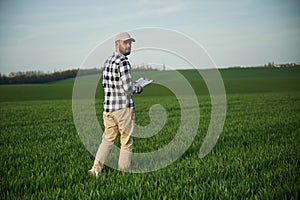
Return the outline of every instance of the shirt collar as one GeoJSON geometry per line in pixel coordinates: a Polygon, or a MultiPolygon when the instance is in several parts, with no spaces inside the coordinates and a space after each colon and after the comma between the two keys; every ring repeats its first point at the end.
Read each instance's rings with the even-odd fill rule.
{"type": "Polygon", "coordinates": [[[122,56],[126,59],[128,59],[126,55],[125,57],[123,54],[115,52],[113,52],[113,55],[118,55],[122,56]]]}

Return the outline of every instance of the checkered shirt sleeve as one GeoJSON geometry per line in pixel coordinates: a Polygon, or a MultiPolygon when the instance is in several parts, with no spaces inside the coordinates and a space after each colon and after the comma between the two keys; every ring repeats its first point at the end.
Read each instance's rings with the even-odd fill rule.
{"type": "Polygon", "coordinates": [[[134,108],[134,103],[132,98],[132,94],[136,94],[140,92],[140,87],[134,84],[131,77],[131,67],[129,62],[126,56],[119,54],[115,53],[107,59],[104,64],[102,85],[104,90],[104,112],[113,112],[120,109],[125,108],[134,108]]]}

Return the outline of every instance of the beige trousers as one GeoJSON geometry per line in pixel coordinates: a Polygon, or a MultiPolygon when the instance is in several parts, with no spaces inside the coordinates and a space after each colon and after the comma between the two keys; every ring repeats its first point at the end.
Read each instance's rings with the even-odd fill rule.
{"type": "Polygon", "coordinates": [[[133,140],[132,138],[132,134],[134,127],[134,110],[131,108],[126,108],[111,112],[103,112],[103,118],[105,129],[102,137],[102,141],[98,149],[94,162],[94,166],[99,173],[102,169],[107,156],[119,132],[121,134],[120,137],[121,147],[118,164],[119,169],[122,170],[127,169],[130,165],[131,161],[132,149],[133,140]]]}

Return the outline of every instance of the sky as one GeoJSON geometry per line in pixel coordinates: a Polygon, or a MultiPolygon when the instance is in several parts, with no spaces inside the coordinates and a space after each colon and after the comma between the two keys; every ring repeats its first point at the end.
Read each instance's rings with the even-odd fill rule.
{"type": "Polygon", "coordinates": [[[0,0],[0,73],[8,74],[12,72],[23,71],[38,71],[51,72],[61,70],[79,68],[84,60],[96,46],[119,32],[146,27],[157,27],[175,30],[192,38],[204,47],[218,67],[243,66],[252,66],[263,65],[269,62],[280,63],[300,62],[300,1],[296,0],[207,0],[155,0],[123,1],[119,0],[109,1],[44,0],[0,0]]]}

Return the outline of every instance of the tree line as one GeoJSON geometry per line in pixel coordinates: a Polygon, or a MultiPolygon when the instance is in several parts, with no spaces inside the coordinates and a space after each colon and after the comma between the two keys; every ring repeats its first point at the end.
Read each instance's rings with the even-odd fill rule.
{"type": "MultiPolygon", "coordinates": [[[[68,70],[57,72],[49,73],[45,73],[42,71],[35,71],[17,72],[13,72],[11,73],[7,76],[4,74],[0,74],[0,84],[16,84],[43,83],[48,83],[66,79],[76,77],[79,70],[79,69],[70,69],[72,70],[68,70]]],[[[80,76],[87,75],[95,74],[100,72],[102,70],[98,69],[94,68],[95,69],[80,69],[80,75],[80,76]]]]}
{"type": "MultiPolygon", "coordinates": [[[[44,83],[48,83],[75,77],[78,76],[82,76],[95,74],[103,72],[102,71],[102,67],[101,69],[97,68],[93,68],[91,69],[74,69],[56,72],[50,73],[45,73],[42,71],[35,71],[17,72],[13,72],[8,75],[2,74],[0,72],[0,84],[25,84],[44,83]]],[[[149,71],[158,70],[149,65],[133,65],[132,67],[132,71],[149,71]]]]}

